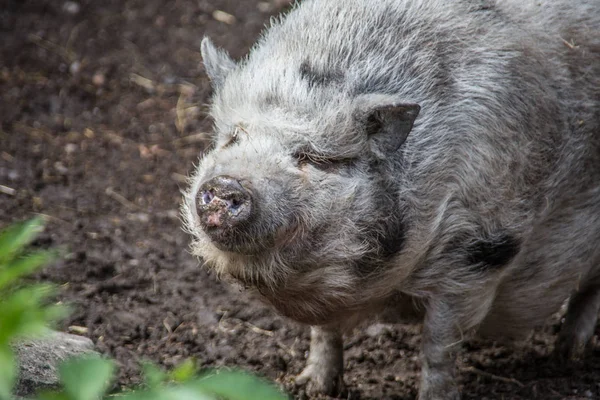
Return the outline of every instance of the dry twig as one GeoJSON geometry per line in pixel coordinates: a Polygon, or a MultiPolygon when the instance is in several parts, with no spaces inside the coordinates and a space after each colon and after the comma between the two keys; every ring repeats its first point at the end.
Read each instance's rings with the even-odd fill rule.
{"type": "Polygon", "coordinates": [[[28,34],[28,40],[41,47],[60,56],[66,61],[70,63],[74,62],[77,58],[75,54],[67,49],[54,43],[44,39],[38,35],[32,34],[28,34]]]}
{"type": "Polygon", "coordinates": [[[576,43],[573,40],[570,42],[565,39],[561,37],[560,38],[563,42],[566,45],[571,49],[575,49],[579,48],[579,46],[574,44],[576,43]]]}
{"type": "Polygon", "coordinates": [[[131,210],[139,210],[140,208],[134,203],[125,198],[124,196],[118,193],[111,188],[109,187],[110,188],[106,188],[105,192],[108,196],[117,201],[127,208],[131,210]]]}
{"type": "Polygon", "coordinates": [[[1,185],[0,186],[0,193],[3,193],[8,195],[13,196],[16,194],[16,189],[11,188],[7,186],[1,185]]]}
{"type": "Polygon", "coordinates": [[[130,76],[130,81],[147,90],[151,92],[155,90],[156,89],[156,85],[152,80],[135,73],[131,73],[130,76]]]}
{"type": "Polygon", "coordinates": [[[210,134],[205,132],[202,132],[198,133],[187,136],[173,140],[172,142],[174,146],[179,147],[184,146],[189,144],[200,143],[206,141],[210,136],[210,134]]]}
{"type": "Polygon", "coordinates": [[[464,368],[464,371],[473,373],[482,376],[495,380],[507,383],[515,384],[520,387],[526,387],[523,383],[519,381],[514,378],[505,377],[490,373],[471,366],[464,368]]]}

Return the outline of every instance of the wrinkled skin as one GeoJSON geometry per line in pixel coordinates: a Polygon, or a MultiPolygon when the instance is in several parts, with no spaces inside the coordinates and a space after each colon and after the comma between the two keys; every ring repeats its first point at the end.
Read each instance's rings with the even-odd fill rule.
{"type": "Polygon", "coordinates": [[[383,311],[417,317],[424,323],[420,400],[459,399],[454,364],[457,346],[473,332],[488,336],[520,337],[544,321],[570,298],[566,320],[556,348],[562,357],[580,357],[594,332],[600,299],[600,74],[600,7],[593,1],[569,2],[558,0],[534,8],[516,1],[446,3],[440,0],[383,0],[375,5],[367,0],[305,0],[266,32],[247,58],[237,64],[205,38],[202,45],[203,60],[214,87],[211,115],[215,122],[214,147],[202,157],[191,181],[182,212],[193,239],[192,250],[222,277],[239,281],[286,316],[313,326],[310,358],[296,383],[306,385],[311,393],[339,393],[343,385],[342,333],[362,320],[383,311]],[[559,38],[576,38],[577,46],[567,46],[559,38]]]}

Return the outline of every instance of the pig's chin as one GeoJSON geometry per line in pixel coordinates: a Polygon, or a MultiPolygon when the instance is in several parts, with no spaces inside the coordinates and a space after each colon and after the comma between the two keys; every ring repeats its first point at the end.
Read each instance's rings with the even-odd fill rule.
{"type": "Polygon", "coordinates": [[[323,325],[339,321],[352,315],[357,299],[356,293],[347,287],[333,286],[325,282],[308,279],[308,283],[302,274],[291,274],[287,279],[279,281],[273,281],[272,277],[261,273],[253,274],[246,271],[239,275],[239,271],[231,271],[223,277],[225,281],[247,290],[252,293],[265,303],[273,307],[281,314],[298,322],[311,325],[323,325]]]}
{"type": "Polygon", "coordinates": [[[219,250],[214,245],[206,245],[194,252],[206,261],[206,265],[227,282],[233,282],[258,295],[260,299],[274,307],[278,312],[298,322],[313,325],[320,325],[339,321],[353,314],[364,297],[357,293],[356,275],[351,273],[347,265],[325,265],[311,266],[297,264],[290,259],[286,259],[284,254],[266,251],[258,255],[247,255],[219,250]]]}
{"type": "Polygon", "coordinates": [[[315,231],[311,235],[299,225],[289,224],[276,230],[267,242],[259,247],[235,245],[220,246],[205,235],[192,245],[194,254],[201,257],[209,268],[226,281],[234,281],[241,286],[259,295],[262,300],[271,305],[282,314],[301,323],[320,325],[345,319],[359,308],[359,304],[364,300],[364,296],[356,292],[358,278],[347,259],[329,259],[314,245],[321,241],[307,240],[307,235],[314,239],[315,231]]]}
{"type": "Polygon", "coordinates": [[[207,240],[210,240],[213,246],[224,252],[235,253],[247,256],[259,256],[271,252],[286,252],[297,243],[302,240],[301,230],[298,224],[289,224],[268,232],[254,232],[250,233],[242,232],[237,232],[231,229],[221,229],[210,232],[205,232],[207,240]]]}
{"type": "Polygon", "coordinates": [[[206,240],[210,241],[211,245],[223,252],[234,253],[245,256],[254,256],[259,255],[264,252],[273,247],[273,235],[269,235],[249,234],[237,232],[233,229],[220,229],[209,232],[206,232],[206,240]]]}
{"type": "Polygon", "coordinates": [[[259,245],[256,243],[238,242],[234,243],[230,242],[224,242],[212,241],[212,245],[218,249],[224,252],[235,253],[240,255],[251,256],[259,254],[264,251],[264,247],[259,245]]]}

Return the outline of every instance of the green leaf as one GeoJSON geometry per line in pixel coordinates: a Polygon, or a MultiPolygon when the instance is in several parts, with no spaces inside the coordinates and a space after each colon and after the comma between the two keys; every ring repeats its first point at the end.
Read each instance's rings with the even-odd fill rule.
{"type": "Polygon", "coordinates": [[[86,356],[68,361],[59,367],[59,373],[64,386],[64,390],[72,400],[95,400],[101,398],[109,386],[114,373],[115,367],[112,361],[96,356],[86,356]]]}
{"type": "Polygon", "coordinates": [[[52,285],[36,284],[18,290],[10,295],[0,298],[0,341],[0,346],[7,343],[14,338],[25,335],[34,335],[43,332],[47,323],[64,314],[60,307],[55,306],[51,307],[43,307],[43,303],[54,291],[52,285]]]}
{"type": "Polygon", "coordinates": [[[188,387],[180,386],[182,387],[178,387],[170,388],[170,390],[165,390],[159,398],[161,400],[165,399],[174,400],[217,400],[217,398],[206,393],[199,392],[197,389],[188,387]]]}
{"type": "Polygon", "coordinates": [[[184,382],[189,381],[197,373],[195,363],[193,359],[187,359],[186,361],[179,365],[173,370],[169,374],[170,380],[177,382],[184,382]]]}
{"type": "Polygon", "coordinates": [[[220,398],[224,398],[228,400],[289,400],[286,396],[271,384],[245,372],[239,371],[215,371],[193,383],[193,387],[205,393],[212,393],[216,395],[220,398]]]}
{"type": "Polygon", "coordinates": [[[38,251],[16,259],[5,265],[1,271],[0,276],[0,290],[16,282],[20,278],[34,272],[34,271],[56,259],[57,253],[53,251],[38,251]]]}
{"type": "Polygon", "coordinates": [[[44,225],[44,221],[42,217],[37,217],[30,220],[20,223],[13,224],[0,233],[0,269],[17,254],[21,252],[36,236],[39,233],[43,230],[44,225]]]}
{"type": "Polygon", "coordinates": [[[43,391],[41,392],[36,394],[35,400],[71,400],[68,395],[62,392],[43,391]]]}
{"type": "Polygon", "coordinates": [[[145,384],[150,388],[155,388],[166,382],[168,377],[166,373],[162,371],[159,367],[149,362],[144,362],[142,365],[144,380],[145,384]]]}
{"type": "Polygon", "coordinates": [[[197,389],[183,386],[177,387],[165,387],[147,391],[136,391],[119,398],[118,400],[222,400],[215,398],[217,397],[202,392],[197,389]]]}
{"type": "Polygon", "coordinates": [[[16,366],[13,354],[9,346],[5,345],[0,347],[0,399],[10,399],[13,387],[16,377],[16,366]]]}
{"type": "Polygon", "coordinates": [[[67,305],[61,304],[57,304],[53,305],[47,306],[41,310],[42,319],[45,321],[44,326],[52,325],[57,322],[62,320],[70,314],[72,308],[67,305]]]}
{"type": "MultiPolygon", "coordinates": [[[[43,218],[37,218],[11,227],[0,233],[0,400],[11,399],[11,391],[16,378],[16,368],[12,351],[9,343],[20,336],[28,336],[46,331],[46,325],[64,316],[67,311],[65,306],[47,304],[54,292],[54,286],[41,284],[27,284],[22,287],[16,285],[19,279],[56,258],[56,253],[51,251],[39,251],[25,255],[20,254],[43,227],[43,218]]],[[[241,371],[214,372],[195,379],[196,369],[193,360],[187,360],[168,374],[152,364],[144,364],[145,378],[148,389],[122,393],[104,397],[108,399],[129,400],[284,400],[288,398],[269,383],[241,371]]],[[[43,392],[38,395],[38,400],[100,400],[109,387],[115,368],[113,362],[97,356],[87,356],[66,362],[60,366],[59,372],[64,390],[43,392]]]]}

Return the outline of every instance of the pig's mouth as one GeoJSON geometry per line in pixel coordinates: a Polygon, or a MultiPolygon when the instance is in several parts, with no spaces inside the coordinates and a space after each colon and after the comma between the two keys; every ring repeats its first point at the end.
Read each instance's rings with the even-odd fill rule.
{"type": "Polygon", "coordinates": [[[221,251],[234,253],[247,256],[259,256],[264,253],[276,251],[280,253],[284,253],[291,249],[295,243],[303,237],[303,228],[298,224],[289,224],[280,227],[273,232],[252,232],[251,229],[244,230],[233,227],[223,227],[203,228],[204,232],[208,235],[213,245],[221,251]]]}
{"type": "Polygon", "coordinates": [[[306,231],[300,223],[292,219],[273,227],[271,222],[265,221],[257,205],[250,207],[245,204],[233,207],[220,199],[204,194],[207,198],[200,200],[204,202],[196,207],[204,209],[201,215],[199,215],[198,228],[204,232],[213,246],[222,251],[246,256],[259,257],[263,254],[276,252],[282,255],[291,251],[295,245],[303,240],[306,231]],[[237,219],[239,215],[244,215],[245,220],[241,223],[233,223],[229,221],[237,219]]]}

